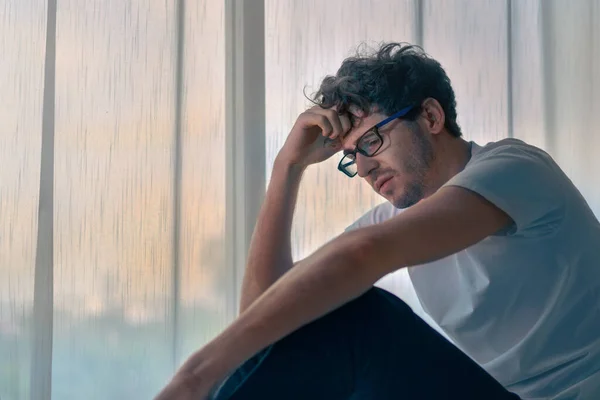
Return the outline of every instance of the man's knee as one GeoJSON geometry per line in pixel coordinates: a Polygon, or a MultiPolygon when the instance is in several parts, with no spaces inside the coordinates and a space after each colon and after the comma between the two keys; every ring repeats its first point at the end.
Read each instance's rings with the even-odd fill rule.
{"type": "Polygon", "coordinates": [[[343,306],[339,310],[344,317],[350,316],[352,320],[356,321],[357,317],[362,317],[363,322],[370,321],[376,322],[379,318],[386,320],[391,317],[396,321],[401,321],[407,318],[412,318],[415,316],[410,307],[402,300],[388,291],[377,287],[373,287],[361,296],[343,306]]]}

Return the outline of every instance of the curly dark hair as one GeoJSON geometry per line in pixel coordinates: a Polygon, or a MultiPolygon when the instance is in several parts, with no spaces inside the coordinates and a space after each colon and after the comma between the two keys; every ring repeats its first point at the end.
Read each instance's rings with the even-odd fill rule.
{"type": "Polygon", "coordinates": [[[312,101],[324,108],[337,107],[339,113],[347,113],[350,106],[357,107],[368,115],[375,105],[381,113],[390,115],[407,106],[414,104],[415,108],[404,118],[412,122],[420,115],[422,102],[428,98],[434,98],[439,102],[445,113],[445,126],[451,135],[458,137],[462,135],[457,119],[455,95],[449,78],[439,62],[427,55],[421,47],[404,43],[383,43],[376,49],[370,49],[365,46],[359,46],[355,55],[344,60],[336,75],[325,77],[312,101]],[[361,47],[366,50],[361,52],[361,47]]]}

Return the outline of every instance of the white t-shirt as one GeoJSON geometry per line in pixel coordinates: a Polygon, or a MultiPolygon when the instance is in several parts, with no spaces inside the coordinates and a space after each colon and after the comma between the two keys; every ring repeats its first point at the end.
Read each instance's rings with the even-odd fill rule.
{"type": "MultiPolygon", "coordinates": [[[[525,399],[600,400],[600,224],[575,186],[545,152],[516,139],[506,139],[481,147],[472,143],[472,156],[465,168],[444,186],[460,186],[479,194],[507,213],[515,223],[510,229],[489,237],[462,251],[434,262],[407,268],[422,308],[458,347],[477,362],[505,387],[525,399]]],[[[402,212],[388,203],[383,203],[370,211],[353,224],[350,229],[382,222],[402,212]]]]}

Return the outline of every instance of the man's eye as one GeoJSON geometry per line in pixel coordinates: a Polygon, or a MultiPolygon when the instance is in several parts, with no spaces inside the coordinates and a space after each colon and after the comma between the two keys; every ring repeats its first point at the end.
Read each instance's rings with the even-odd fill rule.
{"type": "Polygon", "coordinates": [[[380,140],[378,136],[374,134],[369,134],[361,140],[360,147],[361,149],[365,150],[369,150],[373,148],[373,147],[377,147],[380,143],[380,140]]]}

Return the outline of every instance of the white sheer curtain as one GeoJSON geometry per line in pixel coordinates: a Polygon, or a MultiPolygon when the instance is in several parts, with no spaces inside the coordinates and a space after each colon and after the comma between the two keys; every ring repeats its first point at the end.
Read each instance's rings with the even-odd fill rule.
{"type": "Polygon", "coordinates": [[[224,267],[225,185],[225,142],[224,127],[225,77],[224,3],[205,1],[186,2],[185,13],[179,14],[179,1],[111,0],[58,0],[56,13],[49,12],[48,20],[56,19],[56,37],[46,37],[47,1],[1,0],[0,5],[0,89],[0,157],[0,399],[151,399],[184,357],[216,334],[229,318],[231,275],[224,267]],[[38,224],[38,203],[45,208],[53,192],[40,191],[40,154],[50,148],[41,149],[43,98],[54,81],[56,88],[54,99],[53,204],[50,221],[38,224]],[[45,41],[56,42],[56,72],[44,82],[45,41]],[[53,259],[35,263],[36,246],[53,236],[53,259]],[[46,274],[35,283],[36,271],[46,274]],[[38,229],[44,240],[35,243],[38,229]],[[176,219],[177,205],[183,218],[176,219]]]}
{"type": "MultiPolygon", "coordinates": [[[[225,123],[225,44],[224,1],[130,0],[57,0],[55,38],[46,37],[48,0],[0,0],[0,288],[0,399],[150,399],[185,356],[215,335],[231,318],[235,272],[225,267],[226,172],[225,123]],[[42,134],[46,40],[56,40],[53,171],[52,258],[37,264],[53,266],[53,280],[36,281],[36,251],[39,247],[38,207],[48,205],[40,193],[40,171],[42,134]],[[34,391],[32,386],[43,385],[45,373],[51,381],[52,391],[34,391]],[[53,302],[33,301],[51,293],[53,302]],[[49,360],[52,369],[39,370],[49,360]]],[[[313,92],[324,75],[332,73],[358,43],[388,40],[416,42],[444,65],[457,92],[459,121],[467,138],[481,143],[509,136],[521,138],[550,151],[580,189],[596,213],[600,215],[599,161],[595,154],[600,145],[600,4],[594,0],[329,0],[265,0],[266,119],[266,175],[295,118],[308,104],[301,91],[313,92]]],[[[357,179],[349,180],[335,170],[336,159],[310,169],[301,190],[293,236],[295,258],[300,258],[334,236],[370,207],[382,201],[357,179]]],[[[422,313],[407,276],[402,270],[381,282],[422,313]]]]}

